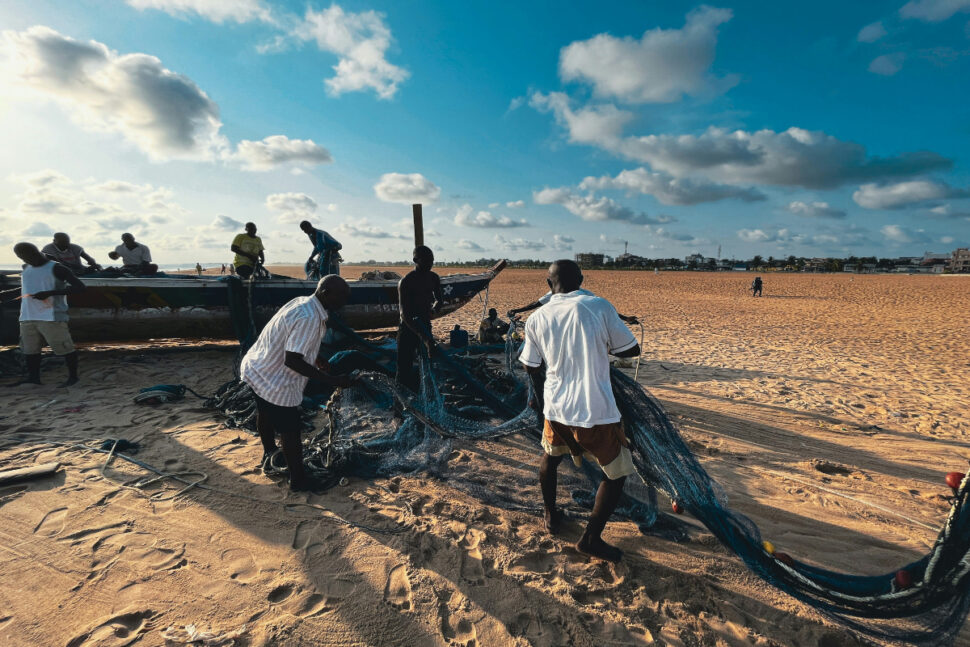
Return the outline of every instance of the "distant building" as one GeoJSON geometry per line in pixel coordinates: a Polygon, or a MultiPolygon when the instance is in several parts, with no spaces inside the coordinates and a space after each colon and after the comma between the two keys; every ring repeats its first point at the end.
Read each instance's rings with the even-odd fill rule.
{"type": "Polygon", "coordinates": [[[577,253],[575,256],[575,260],[582,268],[597,267],[602,267],[605,262],[605,255],[601,253],[577,253]]]}
{"type": "Polygon", "coordinates": [[[822,272],[826,271],[827,265],[827,260],[823,258],[813,258],[806,261],[804,267],[803,271],[808,272],[822,272]]]}
{"type": "Polygon", "coordinates": [[[845,263],[843,266],[843,272],[850,273],[856,273],[858,270],[856,264],[852,263],[845,263]]]}
{"type": "Polygon", "coordinates": [[[970,249],[966,248],[958,248],[951,254],[950,265],[950,270],[955,273],[965,273],[970,272],[970,249]]]}
{"type": "Polygon", "coordinates": [[[685,258],[685,264],[689,266],[692,262],[698,265],[703,265],[706,259],[702,254],[697,253],[690,255],[685,258]]]}

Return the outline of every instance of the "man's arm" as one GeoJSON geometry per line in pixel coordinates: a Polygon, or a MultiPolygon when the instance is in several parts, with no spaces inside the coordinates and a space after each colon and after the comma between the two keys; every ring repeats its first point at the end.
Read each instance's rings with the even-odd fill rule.
{"type": "Polygon", "coordinates": [[[544,391],[545,373],[540,366],[535,367],[531,366],[526,366],[526,370],[532,384],[534,392],[534,398],[530,400],[533,409],[541,414],[544,409],[544,391]]]}
{"type": "Polygon", "coordinates": [[[639,324],[639,321],[636,315],[624,315],[618,313],[619,318],[625,322],[629,324],[639,324]]]}
{"type": "Polygon", "coordinates": [[[231,251],[241,256],[246,257],[256,263],[259,259],[255,254],[250,253],[243,250],[238,246],[234,244],[235,245],[231,245],[231,251]]]}
{"type": "Polygon", "coordinates": [[[432,292],[434,297],[434,301],[432,305],[432,312],[439,312],[443,304],[443,298],[440,280],[440,278],[437,274],[433,274],[433,285],[432,292]]]}
{"type": "Polygon", "coordinates": [[[517,314],[531,311],[544,305],[538,301],[535,301],[527,305],[519,308],[512,309],[507,312],[507,316],[510,318],[515,317],[517,314]]]}
{"type": "Polygon", "coordinates": [[[94,258],[87,254],[86,252],[82,251],[80,255],[88,264],[90,266],[96,268],[101,266],[96,262],[94,258]]]}
{"type": "Polygon", "coordinates": [[[353,381],[349,376],[333,376],[320,370],[306,362],[302,355],[298,352],[286,351],[285,356],[284,365],[299,374],[311,379],[317,380],[329,386],[341,388],[346,388],[352,385],[353,381]]]}
{"type": "Polygon", "coordinates": [[[52,296],[68,295],[74,293],[80,292],[86,289],[84,283],[79,279],[68,269],[62,265],[58,264],[53,268],[53,273],[56,278],[69,284],[68,288],[59,290],[41,291],[32,295],[33,298],[42,300],[52,296]]]}
{"type": "Polygon", "coordinates": [[[621,358],[636,357],[640,355],[641,351],[639,344],[635,344],[635,345],[625,350],[612,353],[615,356],[621,358]]]}

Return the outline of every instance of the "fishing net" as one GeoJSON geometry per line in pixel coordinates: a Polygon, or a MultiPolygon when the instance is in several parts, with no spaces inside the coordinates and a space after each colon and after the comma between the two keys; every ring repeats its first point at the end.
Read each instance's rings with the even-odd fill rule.
{"type": "MultiPolygon", "coordinates": [[[[644,532],[677,532],[668,515],[658,513],[655,490],[663,492],[703,524],[753,572],[772,585],[865,636],[890,642],[932,645],[952,644],[970,608],[970,479],[964,478],[952,497],[950,512],[929,554],[903,567],[902,580],[896,571],[871,577],[833,572],[767,550],[755,522],[730,508],[724,491],[702,467],[659,402],[633,379],[615,368],[611,373],[616,401],[622,413],[638,476],[627,479],[624,497],[616,513],[636,521],[644,532]]],[[[540,417],[528,406],[530,383],[517,361],[513,330],[501,358],[470,353],[453,355],[443,349],[420,361],[420,389],[415,394],[398,384],[384,371],[358,371],[355,386],[330,393],[308,394],[303,403],[306,427],[313,430],[305,443],[307,469],[332,481],[346,474],[367,478],[417,472],[448,478],[450,485],[509,508],[535,509],[517,496],[497,492],[532,492],[531,501],[538,499],[534,478],[511,489],[449,475],[448,459],[456,445],[521,433],[539,443],[540,417]],[[314,421],[315,413],[326,412],[324,425],[314,421]]],[[[226,423],[254,430],[255,406],[250,388],[234,379],[210,403],[230,416],[226,423]]],[[[590,506],[601,471],[584,460],[585,488],[577,477],[563,479],[565,486],[576,486],[573,497],[579,504],[590,506]]],[[[377,364],[391,353],[350,333],[347,341],[360,345],[377,364]]]]}

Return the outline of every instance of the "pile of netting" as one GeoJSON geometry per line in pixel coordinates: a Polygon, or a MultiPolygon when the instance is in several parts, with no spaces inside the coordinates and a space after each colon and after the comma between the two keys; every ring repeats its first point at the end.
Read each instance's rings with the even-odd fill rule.
{"type": "MultiPolygon", "coordinates": [[[[965,478],[954,491],[949,514],[932,549],[926,556],[893,572],[870,577],[827,571],[774,551],[764,542],[754,521],[728,507],[726,493],[701,466],[658,401],[624,372],[612,370],[613,387],[634,458],[637,476],[628,479],[618,514],[634,520],[645,532],[670,522],[668,515],[658,514],[655,490],[661,491],[695,517],[762,579],[863,635],[885,641],[932,645],[950,644],[963,625],[970,603],[970,479],[965,478]]],[[[330,393],[308,394],[303,404],[307,429],[315,428],[313,415],[324,411],[327,423],[306,440],[307,468],[334,481],[341,476],[373,477],[416,472],[447,478],[447,462],[455,444],[521,433],[539,442],[540,418],[529,406],[530,383],[515,360],[516,345],[510,332],[503,359],[468,353],[460,355],[441,349],[421,361],[419,393],[411,393],[389,377],[390,350],[350,336],[362,349],[349,364],[376,367],[381,370],[357,370],[355,386],[330,393]]],[[[250,387],[233,380],[209,404],[224,410],[233,424],[253,430],[254,405],[250,387]]],[[[584,492],[573,493],[574,499],[589,506],[600,472],[583,461],[590,482],[584,492]]],[[[518,492],[538,492],[534,480],[518,485],[518,492]]],[[[487,484],[467,488],[484,497],[489,494],[487,484]]],[[[511,507],[529,508],[508,495],[504,502],[511,507]]],[[[450,478],[448,483],[461,489],[463,484],[450,478]]]]}

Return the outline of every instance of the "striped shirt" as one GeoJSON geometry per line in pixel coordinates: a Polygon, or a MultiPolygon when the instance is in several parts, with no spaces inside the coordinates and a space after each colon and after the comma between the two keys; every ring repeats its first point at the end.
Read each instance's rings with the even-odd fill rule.
{"type": "Polygon", "coordinates": [[[286,407],[295,407],[301,403],[308,378],[297,373],[285,365],[286,352],[298,352],[309,365],[314,365],[318,355],[321,341],[326,330],[327,313],[315,295],[295,298],[279,309],[263,329],[255,343],[246,354],[241,364],[240,371],[241,380],[247,383],[259,397],[273,404],[286,407]]]}

